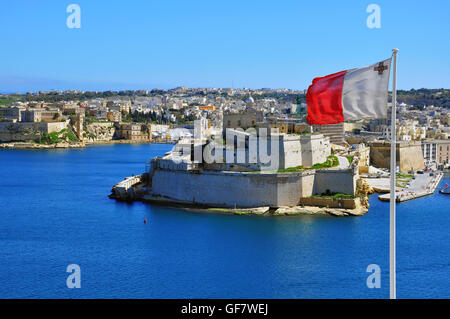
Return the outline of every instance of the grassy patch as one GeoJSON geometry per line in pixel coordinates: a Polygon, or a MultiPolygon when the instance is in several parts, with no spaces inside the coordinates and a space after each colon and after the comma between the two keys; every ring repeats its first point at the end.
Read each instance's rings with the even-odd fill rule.
{"type": "Polygon", "coordinates": [[[318,169],[335,167],[339,165],[339,161],[337,157],[333,155],[331,155],[327,157],[327,161],[323,163],[314,164],[311,168],[312,169],[318,169]]]}
{"type": "Polygon", "coordinates": [[[64,129],[58,132],[46,133],[42,134],[41,138],[36,140],[37,143],[44,144],[54,144],[62,142],[77,142],[78,140],[77,136],[71,131],[66,130],[68,129],[64,129]]]}
{"type": "Polygon", "coordinates": [[[302,166],[298,166],[296,167],[292,167],[284,169],[278,170],[276,171],[280,173],[289,172],[300,172],[307,169],[302,166]]]}
{"type": "Polygon", "coordinates": [[[104,120],[99,120],[95,117],[90,115],[86,116],[85,117],[85,122],[86,124],[97,123],[111,123],[110,121],[104,120]]]}
{"type": "Polygon", "coordinates": [[[413,174],[405,174],[399,173],[395,176],[397,177],[396,182],[396,187],[405,188],[407,185],[411,180],[414,176],[413,174]]]}
{"type": "Polygon", "coordinates": [[[307,167],[299,166],[293,167],[277,170],[256,171],[252,171],[252,173],[259,173],[263,172],[268,173],[284,173],[301,172],[306,170],[317,169],[321,169],[335,167],[339,165],[339,161],[337,157],[333,155],[329,155],[324,163],[319,163],[315,164],[311,167],[307,167]]]}

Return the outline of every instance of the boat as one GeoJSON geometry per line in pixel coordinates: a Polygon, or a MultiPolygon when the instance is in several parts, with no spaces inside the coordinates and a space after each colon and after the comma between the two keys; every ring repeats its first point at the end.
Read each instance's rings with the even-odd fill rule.
{"type": "Polygon", "coordinates": [[[444,188],[439,191],[441,194],[450,194],[450,187],[448,187],[447,183],[444,188]]]}

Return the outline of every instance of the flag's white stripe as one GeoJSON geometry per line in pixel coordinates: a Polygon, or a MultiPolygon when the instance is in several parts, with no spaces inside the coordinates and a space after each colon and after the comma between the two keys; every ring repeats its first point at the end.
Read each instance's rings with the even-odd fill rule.
{"type": "Polygon", "coordinates": [[[352,120],[368,118],[386,118],[387,114],[387,107],[388,87],[390,71],[391,58],[383,61],[383,65],[389,67],[380,74],[373,69],[378,66],[379,63],[365,67],[349,70],[345,73],[342,93],[342,101],[344,120],[352,120]]]}

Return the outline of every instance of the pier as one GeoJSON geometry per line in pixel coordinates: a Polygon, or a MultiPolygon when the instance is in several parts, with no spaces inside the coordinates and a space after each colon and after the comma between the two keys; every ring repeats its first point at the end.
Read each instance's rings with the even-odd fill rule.
{"type": "MultiPolygon", "coordinates": [[[[402,202],[433,194],[435,191],[444,174],[441,172],[438,173],[431,173],[419,174],[415,175],[415,179],[411,180],[410,184],[404,189],[400,191],[396,191],[396,202],[402,202]]],[[[386,193],[388,194],[379,195],[378,198],[383,201],[390,201],[390,193],[386,193]]]]}
{"type": "Polygon", "coordinates": [[[109,197],[120,200],[134,200],[140,198],[142,194],[142,189],[145,185],[147,179],[145,174],[135,176],[127,177],[122,181],[113,186],[112,193],[109,197]]]}

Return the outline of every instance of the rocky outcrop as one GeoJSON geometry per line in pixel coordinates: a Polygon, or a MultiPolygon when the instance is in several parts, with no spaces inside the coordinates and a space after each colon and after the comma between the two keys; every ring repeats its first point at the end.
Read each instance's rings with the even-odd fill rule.
{"type": "Polygon", "coordinates": [[[293,207],[280,207],[272,214],[276,216],[279,215],[287,215],[285,216],[294,215],[326,215],[339,217],[342,216],[360,216],[366,214],[369,210],[360,206],[353,209],[332,208],[328,208],[311,206],[303,206],[305,207],[298,206],[293,207]]]}
{"type": "Polygon", "coordinates": [[[368,196],[373,193],[375,191],[366,180],[359,178],[361,179],[358,179],[356,184],[357,190],[357,194],[358,194],[362,195],[360,199],[360,204],[362,207],[369,208],[368,196]]]}
{"type": "Polygon", "coordinates": [[[116,128],[114,127],[114,123],[110,122],[106,123],[95,123],[87,124],[85,127],[85,131],[83,134],[83,139],[87,142],[107,141],[111,141],[113,138],[116,132],[116,128]]]}

